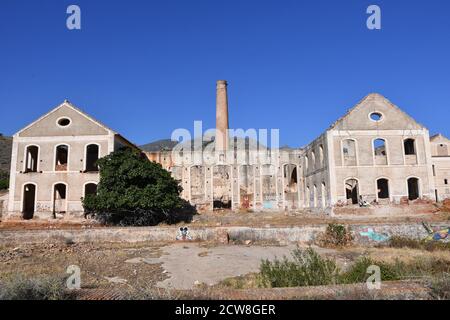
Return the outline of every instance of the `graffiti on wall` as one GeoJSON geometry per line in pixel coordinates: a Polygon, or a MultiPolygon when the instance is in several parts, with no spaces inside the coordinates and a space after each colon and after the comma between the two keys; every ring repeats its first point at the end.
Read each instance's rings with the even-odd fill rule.
{"type": "Polygon", "coordinates": [[[176,240],[186,241],[187,240],[192,240],[192,238],[189,231],[187,227],[180,227],[176,237],[176,240]]]}
{"type": "Polygon", "coordinates": [[[388,240],[389,238],[389,236],[385,234],[375,232],[372,228],[367,228],[366,230],[359,233],[362,237],[366,237],[370,239],[371,240],[378,242],[383,242],[388,240]]]}
{"type": "Polygon", "coordinates": [[[441,229],[435,230],[428,224],[424,222],[422,222],[422,224],[425,229],[428,233],[429,234],[428,237],[425,238],[426,241],[438,241],[446,239],[449,237],[450,228],[449,227],[441,229]]]}

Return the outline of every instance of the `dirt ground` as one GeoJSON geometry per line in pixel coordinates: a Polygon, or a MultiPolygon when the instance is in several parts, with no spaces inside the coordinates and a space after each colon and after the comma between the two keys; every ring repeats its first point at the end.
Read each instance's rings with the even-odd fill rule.
{"type": "MultiPolygon", "coordinates": [[[[286,227],[334,223],[347,224],[383,224],[403,222],[414,223],[419,223],[423,221],[436,222],[450,221],[450,213],[446,211],[442,211],[434,213],[418,214],[413,214],[406,216],[340,216],[332,217],[325,215],[302,212],[295,213],[275,212],[245,213],[236,213],[224,211],[198,214],[193,216],[192,220],[189,224],[194,227],[241,226],[264,227],[286,227]]],[[[71,229],[100,228],[105,227],[92,220],[71,221],[62,219],[60,220],[6,220],[0,221],[0,230],[25,230],[48,229],[71,229]]],[[[174,225],[186,225],[185,221],[174,225]]],[[[163,222],[160,226],[167,226],[163,222]]]]}
{"type": "MultiPolygon", "coordinates": [[[[20,275],[24,277],[56,276],[67,277],[66,270],[69,265],[78,265],[81,270],[82,289],[115,289],[140,288],[144,285],[148,287],[181,290],[190,290],[205,286],[211,288],[224,289],[217,285],[227,279],[257,272],[262,259],[272,259],[276,257],[288,256],[295,245],[281,246],[255,244],[243,245],[217,245],[210,243],[178,243],[174,244],[156,243],[141,243],[137,244],[121,243],[69,243],[47,244],[43,243],[17,246],[0,245],[0,280],[20,275]]],[[[397,258],[403,261],[409,261],[418,257],[426,259],[439,258],[450,262],[450,251],[428,251],[411,249],[351,247],[340,249],[315,248],[321,255],[334,258],[341,269],[345,269],[362,255],[368,255],[378,260],[391,261],[397,258]]]]}
{"type": "Polygon", "coordinates": [[[126,280],[126,285],[133,286],[139,283],[145,283],[152,285],[166,278],[160,263],[150,264],[143,264],[138,267],[124,261],[142,256],[155,258],[160,256],[162,244],[154,243],[125,244],[115,243],[103,243],[99,244],[87,243],[80,244],[74,243],[60,243],[58,244],[35,244],[23,245],[15,247],[7,245],[0,245],[0,280],[10,277],[20,276],[27,277],[56,276],[67,277],[66,271],[68,266],[73,265],[79,266],[81,270],[82,288],[109,288],[121,285],[122,279],[126,280]]]}

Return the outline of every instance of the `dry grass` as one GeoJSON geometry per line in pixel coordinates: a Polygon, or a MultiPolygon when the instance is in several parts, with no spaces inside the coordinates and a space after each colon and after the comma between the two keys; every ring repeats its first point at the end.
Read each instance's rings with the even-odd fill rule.
{"type": "Polygon", "coordinates": [[[129,259],[145,256],[146,258],[157,257],[161,256],[160,244],[150,243],[142,243],[132,244],[127,243],[71,244],[60,243],[56,244],[24,245],[16,248],[9,246],[1,246],[0,251],[0,280],[20,274],[25,278],[31,278],[39,276],[51,276],[55,274],[66,275],[66,270],[69,265],[78,265],[81,270],[81,282],[82,288],[109,288],[119,286],[110,282],[104,277],[119,277],[127,280],[127,286],[132,286],[142,283],[147,283],[151,285],[166,278],[160,264],[150,264],[142,263],[138,265],[124,262],[129,259]]]}

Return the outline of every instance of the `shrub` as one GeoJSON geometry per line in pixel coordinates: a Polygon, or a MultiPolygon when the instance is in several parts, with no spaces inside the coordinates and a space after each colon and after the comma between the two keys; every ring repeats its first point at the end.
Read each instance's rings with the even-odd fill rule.
{"type": "Polygon", "coordinates": [[[430,286],[431,292],[431,294],[434,299],[445,300],[449,300],[450,298],[450,276],[447,274],[432,281],[430,286]]]}
{"type": "Polygon", "coordinates": [[[83,205],[88,215],[92,215],[96,219],[105,224],[134,225],[155,225],[163,221],[171,220],[171,215],[186,208],[187,204],[180,197],[181,188],[176,180],[172,178],[169,172],[163,169],[161,165],[150,161],[143,155],[130,149],[121,149],[97,161],[100,168],[100,179],[96,195],[88,195],[83,201],[83,205]]]}
{"type": "Polygon", "coordinates": [[[436,258],[420,259],[416,259],[410,263],[403,262],[397,259],[392,263],[381,261],[377,261],[365,256],[356,261],[348,270],[340,275],[339,280],[340,283],[350,284],[351,283],[365,282],[370,275],[368,272],[366,274],[368,266],[375,265],[380,267],[381,277],[381,281],[390,281],[415,278],[419,278],[439,276],[450,272],[450,264],[445,260],[436,258]]]}
{"type": "Polygon", "coordinates": [[[367,273],[367,268],[372,265],[380,266],[381,278],[382,281],[386,281],[399,280],[400,278],[398,271],[399,268],[402,268],[402,262],[398,261],[393,265],[384,262],[376,261],[369,257],[363,256],[356,261],[347,271],[341,274],[339,278],[339,282],[345,284],[358,283],[365,282],[371,274],[367,273]]]}
{"type": "Polygon", "coordinates": [[[262,261],[260,268],[260,285],[264,287],[286,287],[305,286],[326,285],[335,283],[339,270],[334,261],[322,258],[318,253],[311,248],[304,250],[297,248],[292,253],[293,261],[285,257],[281,260],[276,259],[272,262],[268,260],[262,261]]]}
{"type": "Polygon", "coordinates": [[[439,250],[450,250],[450,242],[434,241],[430,241],[420,240],[397,236],[394,236],[389,239],[388,246],[395,248],[405,248],[418,249],[430,251],[439,250]]]}
{"type": "Polygon", "coordinates": [[[71,293],[66,290],[64,278],[45,277],[41,278],[28,279],[19,276],[9,279],[0,283],[0,300],[65,300],[70,299],[73,297],[71,293]]]}
{"type": "Polygon", "coordinates": [[[353,239],[351,233],[348,228],[343,225],[331,223],[327,227],[325,233],[320,236],[318,241],[321,246],[328,247],[340,247],[345,246],[350,244],[353,239]]]}

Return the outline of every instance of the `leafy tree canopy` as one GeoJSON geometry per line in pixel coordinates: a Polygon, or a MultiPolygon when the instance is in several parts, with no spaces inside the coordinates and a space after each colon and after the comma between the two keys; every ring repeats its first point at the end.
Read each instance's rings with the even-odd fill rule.
{"type": "Polygon", "coordinates": [[[180,197],[181,188],[175,179],[171,177],[170,173],[163,169],[161,165],[150,161],[139,152],[126,148],[112,153],[105,157],[98,160],[100,171],[100,179],[96,195],[89,195],[82,201],[87,213],[106,223],[133,225],[144,225],[155,224],[167,218],[173,212],[183,207],[185,203],[180,197]]]}

